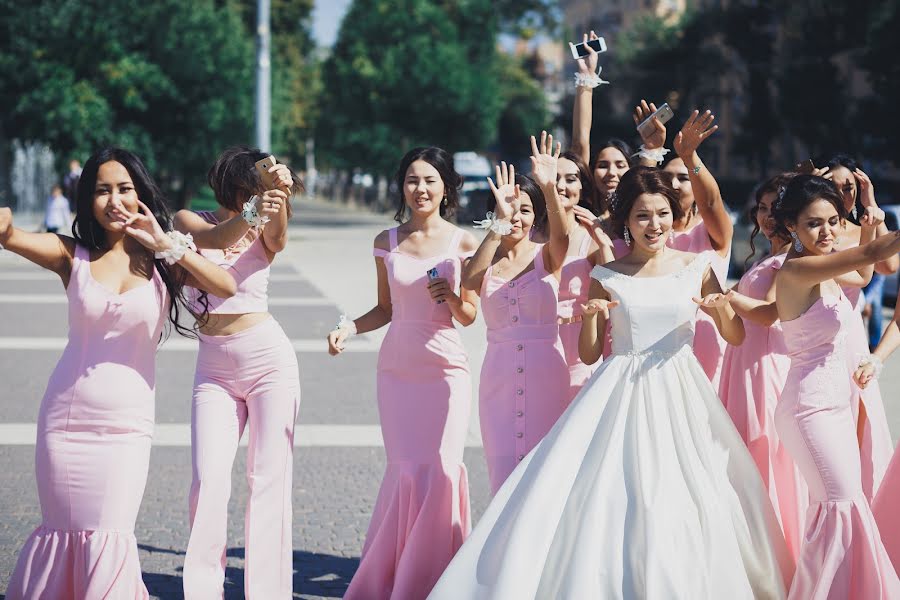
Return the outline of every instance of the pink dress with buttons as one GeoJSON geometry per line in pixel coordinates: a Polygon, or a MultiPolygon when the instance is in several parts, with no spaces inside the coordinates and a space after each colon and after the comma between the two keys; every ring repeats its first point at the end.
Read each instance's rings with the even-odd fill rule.
{"type": "Polygon", "coordinates": [[[375,249],[374,256],[383,258],[388,277],[392,306],[392,319],[379,353],[377,371],[377,398],[387,465],[365,540],[360,565],[346,593],[346,600],[424,600],[471,530],[467,475],[463,455],[471,408],[471,381],[467,357],[447,304],[437,304],[428,293],[426,272],[434,266],[458,293],[463,255],[458,248],[464,232],[458,229],[446,251],[434,257],[420,258],[399,251],[396,228],[389,230],[389,251],[375,249]]]}
{"type": "Polygon", "coordinates": [[[493,275],[493,265],[485,274],[480,295],[482,311],[487,328],[488,345],[482,368],[479,389],[479,411],[482,435],[492,493],[496,493],[516,466],[540,441],[566,409],[569,402],[570,373],[559,338],[557,321],[558,281],[553,274],[546,271],[543,258],[543,245],[539,245],[535,253],[533,269],[510,281],[493,275]]]}
{"type": "Polygon", "coordinates": [[[582,305],[588,301],[592,265],[587,257],[590,249],[592,240],[589,235],[584,235],[577,256],[567,256],[561,270],[558,300],[558,315],[560,319],[579,319],[574,322],[559,324],[559,334],[569,372],[570,383],[567,402],[571,402],[599,365],[599,362],[592,365],[584,364],[579,357],[578,344],[581,328],[582,305]]]}

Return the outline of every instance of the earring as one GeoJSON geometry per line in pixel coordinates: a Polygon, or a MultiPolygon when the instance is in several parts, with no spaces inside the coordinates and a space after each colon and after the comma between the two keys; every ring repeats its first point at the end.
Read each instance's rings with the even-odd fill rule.
{"type": "Polygon", "coordinates": [[[443,204],[447,206],[448,200],[447,196],[444,196],[443,200],[443,204]]]}
{"type": "Polygon", "coordinates": [[[630,233],[627,227],[625,227],[624,230],[623,239],[627,246],[630,246],[632,242],[631,238],[630,233]]]}
{"type": "Polygon", "coordinates": [[[796,252],[803,252],[804,247],[797,234],[793,230],[790,234],[793,241],[793,247],[796,252]]]}

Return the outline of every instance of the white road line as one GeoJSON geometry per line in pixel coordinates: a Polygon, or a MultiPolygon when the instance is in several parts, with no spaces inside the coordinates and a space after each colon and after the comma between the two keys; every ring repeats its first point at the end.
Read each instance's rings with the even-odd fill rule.
{"type": "MultiPolygon", "coordinates": [[[[67,338],[29,337],[0,337],[0,350],[61,350],[66,347],[67,338]]],[[[324,337],[320,339],[294,339],[292,342],[295,352],[312,353],[327,353],[327,342],[324,337]]],[[[184,352],[197,351],[198,341],[172,336],[159,349],[164,352],[184,352]]],[[[373,340],[362,338],[355,338],[346,345],[345,352],[377,352],[380,345],[373,340]]]]}
{"type": "MultiPolygon", "coordinates": [[[[380,426],[374,425],[297,425],[295,429],[294,442],[295,447],[383,447],[383,440],[380,426]]],[[[189,447],[191,443],[190,424],[156,424],[152,445],[163,447],[189,447]]],[[[35,445],[37,430],[36,424],[26,423],[0,423],[0,445],[23,446],[35,445]]],[[[466,447],[481,447],[481,442],[477,435],[470,435],[466,447]]],[[[249,435],[244,434],[241,445],[246,446],[249,435]]]]}
{"type": "MultiPolygon", "coordinates": [[[[63,304],[67,303],[67,296],[63,293],[55,294],[0,294],[0,304],[17,304],[21,303],[30,304],[63,304]]],[[[299,297],[295,298],[287,297],[268,298],[269,306],[309,307],[334,306],[334,303],[323,297],[299,297]]]]}

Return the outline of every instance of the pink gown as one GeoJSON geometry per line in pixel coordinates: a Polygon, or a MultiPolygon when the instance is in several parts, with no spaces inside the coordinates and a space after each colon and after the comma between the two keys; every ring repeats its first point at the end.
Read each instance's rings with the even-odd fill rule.
{"type": "Polygon", "coordinates": [[[387,465],[365,541],[360,564],[344,598],[350,600],[413,600],[425,598],[471,530],[467,472],[462,461],[471,408],[471,381],[466,352],[447,305],[434,303],[428,291],[426,272],[433,267],[458,290],[461,272],[460,242],[464,231],[459,229],[447,249],[439,255],[422,259],[397,250],[397,228],[389,230],[390,251],[374,250],[375,256],[383,258],[388,275],[392,305],[392,319],[379,353],[377,371],[377,397],[387,465]]]}
{"type": "Polygon", "coordinates": [[[479,390],[479,412],[482,435],[492,493],[496,492],[514,469],[554,425],[569,403],[570,372],[557,331],[558,280],[545,270],[543,258],[543,245],[539,245],[535,253],[533,269],[510,281],[492,274],[493,266],[485,274],[480,295],[482,311],[487,328],[488,345],[482,367],[479,390]]]}
{"type": "Polygon", "coordinates": [[[144,599],[150,597],[142,581],[134,528],[147,478],[154,419],[156,350],[166,318],[169,300],[165,285],[155,270],[150,281],[119,295],[110,291],[94,279],[90,271],[90,254],[86,248],[77,245],[67,292],[69,310],[69,341],[51,377],[39,411],[35,455],[37,483],[43,522],[26,540],[6,592],[9,600],[41,598],[57,600],[109,599],[144,599]]]}
{"type": "MultiPolygon", "coordinates": [[[[745,340],[740,346],[727,346],[723,363],[719,395],[756,464],[778,517],[790,552],[794,559],[798,557],[809,498],[807,487],[802,475],[779,438],[775,428],[775,411],[790,368],[790,363],[780,322],[766,327],[744,318],[745,340]]],[[[740,280],[736,291],[746,296],[760,300],[765,299],[786,256],[782,254],[757,262],[740,280]]]]}
{"type": "Polygon", "coordinates": [[[578,341],[581,329],[582,305],[587,301],[590,287],[590,274],[592,266],[587,258],[592,242],[590,235],[584,235],[577,256],[567,256],[560,273],[558,301],[558,315],[560,319],[577,319],[573,322],[559,324],[559,334],[566,362],[568,366],[570,380],[568,402],[571,402],[599,365],[599,361],[593,365],[587,365],[580,360],[578,349],[578,341]]]}
{"type": "Polygon", "coordinates": [[[872,508],[876,523],[880,532],[883,543],[896,571],[900,574],[900,511],[897,510],[900,506],[900,452],[895,451],[882,483],[872,504],[872,508]]]}
{"type": "Polygon", "coordinates": [[[799,600],[900,599],[900,582],[883,545],[862,484],[856,429],[850,403],[850,384],[846,370],[846,339],[853,322],[853,308],[846,298],[821,297],[800,317],[782,323],[791,366],[776,412],[777,431],[808,482],[811,502],[807,513],[805,531],[789,598],[799,600]]]}

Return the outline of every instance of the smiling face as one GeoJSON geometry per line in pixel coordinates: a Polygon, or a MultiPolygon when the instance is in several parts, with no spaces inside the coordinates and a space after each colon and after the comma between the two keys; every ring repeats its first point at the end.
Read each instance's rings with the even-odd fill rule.
{"type": "Polygon", "coordinates": [[[568,209],[578,204],[581,199],[583,188],[579,173],[578,166],[572,161],[565,158],[559,158],[557,162],[557,175],[556,188],[562,202],[564,208],[568,209]]]}
{"type": "Polygon", "coordinates": [[[535,221],[535,209],[533,199],[526,193],[522,192],[513,206],[513,213],[510,219],[512,227],[511,233],[507,237],[512,241],[517,242],[522,239],[528,238],[535,221]]]}
{"type": "Polygon", "coordinates": [[[673,213],[667,198],[660,194],[650,194],[646,193],[640,195],[635,201],[632,207],[626,224],[631,235],[633,247],[640,248],[652,252],[657,252],[665,248],[673,223],[673,213]]]}
{"type": "Polygon", "coordinates": [[[695,200],[691,182],[688,174],[688,170],[685,164],[681,158],[675,158],[667,163],[663,170],[672,175],[672,179],[673,187],[679,192],[680,202],[683,211],[687,214],[694,204],[695,200]]]}
{"type": "Polygon", "coordinates": [[[108,161],[99,166],[93,196],[93,216],[104,230],[115,233],[123,233],[125,218],[122,209],[130,213],[138,213],[138,196],[131,176],[126,168],[120,163],[116,161],[108,161]]]}
{"type": "Polygon", "coordinates": [[[413,215],[426,216],[440,210],[440,206],[445,194],[445,185],[437,169],[429,163],[423,160],[415,160],[408,168],[405,175],[403,189],[405,203],[413,215]]]}
{"type": "Polygon", "coordinates": [[[847,168],[843,166],[838,166],[831,169],[832,181],[843,197],[844,201],[844,206],[849,210],[853,207],[857,197],[858,185],[856,178],[852,172],[847,168]]]}
{"type": "Polygon", "coordinates": [[[628,158],[617,147],[609,146],[600,151],[596,159],[594,166],[594,182],[601,194],[607,195],[615,191],[618,186],[621,176],[625,174],[629,169],[628,158]]]}
{"type": "Polygon", "coordinates": [[[788,230],[796,233],[804,247],[806,253],[818,255],[832,253],[834,246],[834,241],[841,231],[843,224],[839,214],[834,205],[827,200],[819,198],[810,202],[799,214],[795,224],[787,223],[788,230]]]}

